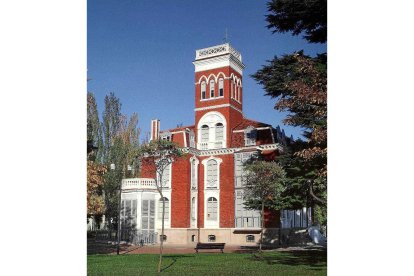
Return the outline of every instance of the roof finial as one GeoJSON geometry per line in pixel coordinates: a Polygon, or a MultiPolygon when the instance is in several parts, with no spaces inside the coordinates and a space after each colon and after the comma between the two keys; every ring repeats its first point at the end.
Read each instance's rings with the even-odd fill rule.
{"type": "Polygon", "coordinates": [[[228,39],[228,35],[227,28],[225,28],[225,33],[224,40],[223,38],[224,43],[228,43],[229,42],[228,39]]]}

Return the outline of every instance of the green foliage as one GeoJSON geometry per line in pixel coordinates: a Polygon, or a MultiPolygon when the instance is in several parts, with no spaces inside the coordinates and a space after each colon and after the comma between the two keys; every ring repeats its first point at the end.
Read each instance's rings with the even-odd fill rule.
{"type": "Polygon", "coordinates": [[[298,0],[294,1],[290,0],[273,0],[267,3],[269,14],[267,15],[268,27],[270,29],[274,28],[273,32],[279,32],[281,33],[290,32],[294,35],[298,35],[302,33],[306,34],[302,37],[311,43],[325,43],[327,40],[327,0],[298,0]]]}
{"type": "Polygon", "coordinates": [[[262,200],[277,199],[280,195],[284,189],[284,185],[285,171],[275,162],[269,162],[261,160],[253,160],[253,161],[245,163],[244,168],[245,174],[243,178],[244,182],[244,195],[246,199],[252,202],[261,202],[262,200]]]}
{"type": "Polygon", "coordinates": [[[108,172],[104,176],[104,183],[103,188],[105,197],[106,217],[117,219],[119,214],[119,195],[122,179],[126,177],[137,177],[139,170],[139,163],[135,161],[137,156],[139,147],[139,129],[137,128],[138,120],[138,116],[134,113],[129,120],[121,112],[121,104],[119,99],[112,92],[105,97],[105,108],[103,114],[103,121],[101,127],[103,135],[103,151],[101,161],[108,168],[108,172]],[[112,163],[116,166],[114,170],[109,170],[112,163]],[[132,171],[128,170],[129,166],[132,166],[132,171]]]}
{"type": "MultiPolygon", "coordinates": [[[[304,129],[303,135],[307,141],[295,140],[278,160],[286,172],[285,189],[280,196],[280,200],[277,206],[286,209],[296,209],[302,207],[313,207],[316,213],[318,223],[326,223],[327,187],[327,54],[321,54],[314,57],[304,55],[303,50],[295,53],[274,58],[265,66],[252,76],[258,83],[264,85],[265,95],[276,99],[275,109],[289,113],[282,122],[288,125],[300,127],[304,129]]],[[[327,0],[303,1],[273,0],[268,3],[268,11],[271,13],[267,15],[268,27],[278,33],[290,32],[294,35],[304,34],[304,39],[311,43],[325,43],[327,39],[327,0]]]]}
{"type": "Polygon", "coordinates": [[[94,94],[88,91],[87,98],[87,141],[91,142],[93,146],[98,148],[96,152],[93,157],[99,163],[102,159],[103,150],[102,146],[103,146],[102,130],[100,126],[99,116],[98,113],[96,101],[94,94]]]}

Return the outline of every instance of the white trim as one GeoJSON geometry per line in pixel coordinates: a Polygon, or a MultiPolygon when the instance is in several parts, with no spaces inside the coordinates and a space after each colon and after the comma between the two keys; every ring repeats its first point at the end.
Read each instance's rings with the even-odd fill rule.
{"type": "Polygon", "coordinates": [[[216,97],[212,97],[204,99],[200,99],[201,102],[209,101],[213,100],[220,99],[224,98],[224,96],[220,96],[216,97]]]}
{"type": "Polygon", "coordinates": [[[220,68],[226,67],[230,67],[232,68],[241,75],[243,74],[243,70],[245,67],[245,65],[231,55],[227,55],[208,58],[194,61],[193,63],[195,66],[195,72],[199,72],[204,71],[220,68]]]}
{"type": "MultiPolygon", "coordinates": [[[[201,111],[213,109],[225,107],[230,107],[241,113],[243,113],[242,110],[241,110],[234,106],[230,104],[222,104],[220,105],[211,106],[205,107],[195,108],[194,111],[201,111]]],[[[219,98],[224,98],[222,97],[221,97],[219,98]]],[[[214,99],[216,99],[215,97],[214,99]]]]}
{"type": "Polygon", "coordinates": [[[221,158],[210,156],[211,157],[205,159],[201,162],[203,166],[204,172],[204,228],[220,228],[220,177],[221,175],[220,166],[223,161],[221,158]],[[213,160],[217,162],[217,188],[215,189],[208,189],[207,186],[207,179],[208,161],[211,161],[209,160],[213,160]],[[217,200],[217,221],[207,220],[207,201],[209,197],[215,197],[217,200]]]}
{"type": "MultiPolygon", "coordinates": [[[[254,129],[259,130],[271,129],[271,127],[259,127],[254,129]]],[[[248,129],[243,129],[241,130],[234,130],[233,133],[240,133],[245,131],[246,130],[248,129]]]]}
{"type": "Polygon", "coordinates": [[[206,125],[209,127],[209,137],[207,147],[207,149],[215,149],[217,146],[216,142],[221,142],[221,148],[227,148],[227,121],[224,115],[217,111],[212,111],[203,115],[198,122],[197,127],[197,139],[196,143],[197,149],[200,149],[204,146],[200,143],[206,143],[201,141],[201,126],[206,125]],[[223,123],[223,140],[219,141],[216,141],[215,134],[215,130],[217,123],[223,123]]]}

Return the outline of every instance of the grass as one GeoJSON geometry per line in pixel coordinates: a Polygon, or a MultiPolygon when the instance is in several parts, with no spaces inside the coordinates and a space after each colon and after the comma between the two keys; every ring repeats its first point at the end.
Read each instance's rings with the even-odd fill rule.
{"type": "MultiPolygon", "coordinates": [[[[162,274],[167,275],[327,275],[327,260],[326,251],[314,250],[306,251],[267,252],[261,255],[256,254],[226,253],[225,254],[217,253],[184,254],[180,255],[165,255],[163,259],[163,270],[162,274]]],[[[146,254],[134,255],[88,255],[88,275],[156,275],[157,263],[159,256],[155,254],[146,254]]]]}

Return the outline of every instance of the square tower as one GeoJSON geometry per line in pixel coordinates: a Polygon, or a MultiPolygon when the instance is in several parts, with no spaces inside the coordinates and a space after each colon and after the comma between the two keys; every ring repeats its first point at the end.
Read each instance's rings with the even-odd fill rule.
{"type": "Polygon", "coordinates": [[[210,149],[226,148],[230,146],[231,129],[235,127],[243,121],[243,110],[242,106],[243,100],[242,77],[245,66],[242,62],[242,57],[240,53],[232,47],[229,43],[219,45],[202,49],[196,51],[196,57],[193,63],[195,66],[195,117],[196,139],[196,147],[201,150],[210,149]]]}

